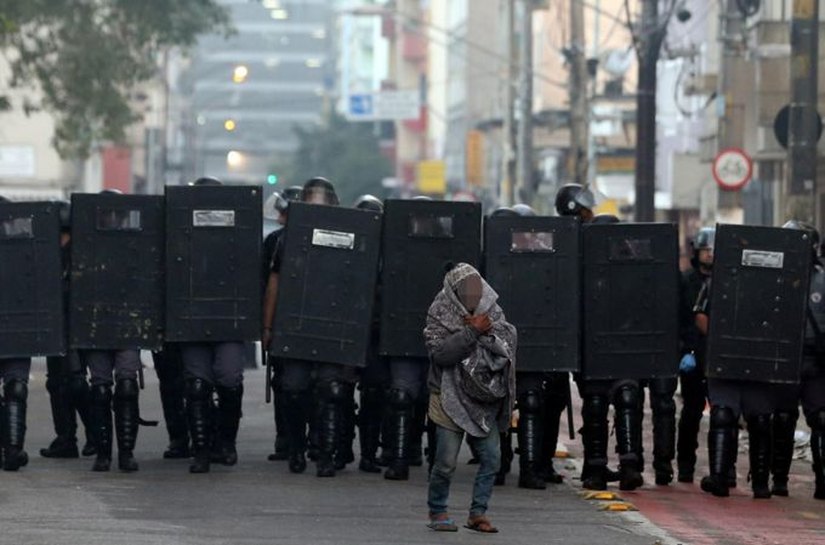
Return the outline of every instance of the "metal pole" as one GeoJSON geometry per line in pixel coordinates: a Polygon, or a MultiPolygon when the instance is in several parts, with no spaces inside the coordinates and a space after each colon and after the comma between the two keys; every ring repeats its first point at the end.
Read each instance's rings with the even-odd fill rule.
{"type": "Polygon", "coordinates": [[[521,38],[520,57],[519,119],[517,141],[517,168],[516,178],[517,182],[515,196],[518,201],[532,202],[533,144],[532,126],[533,86],[533,69],[532,65],[533,57],[532,51],[533,47],[532,12],[533,6],[532,0],[521,0],[522,7],[520,21],[521,38]]]}
{"type": "Polygon", "coordinates": [[[510,206],[515,203],[515,169],[513,140],[514,124],[514,86],[517,70],[517,55],[516,38],[514,30],[514,4],[516,0],[504,0],[505,56],[508,61],[505,79],[504,100],[504,116],[502,132],[502,160],[500,198],[502,204],[510,206]]]}
{"type": "Polygon", "coordinates": [[[584,15],[584,4],[579,0],[570,0],[571,47],[570,92],[571,118],[571,135],[570,149],[573,162],[573,178],[576,183],[587,183],[589,135],[588,126],[588,91],[587,87],[588,77],[585,50],[584,15]]]}
{"type": "Polygon", "coordinates": [[[819,2],[815,0],[794,0],[791,27],[791,98],[789,132],[788,161],[790,169],[789,197],[787,201],[786,214],[790,217],[808,222],[816,225],[816,208],[815,204],[817,159],[816,147],[818,136],[817,116],[819,17],[819,2]]]}
{"type": "Polygon", "coordinates": [[[651,222],[655,220],[655,194],[656,122],[657,63],[665,29],[659,28],[658,15],[658,0],[644,0],[643,5],[641,30],[638,42],[639,56],[637,103],[637,131],[635,189],[635,221],[640,222],[651,222]]]}

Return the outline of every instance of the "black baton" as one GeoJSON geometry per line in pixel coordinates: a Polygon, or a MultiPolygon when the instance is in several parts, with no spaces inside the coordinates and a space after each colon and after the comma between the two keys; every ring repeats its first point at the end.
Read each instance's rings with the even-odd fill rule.
{"type": "Polygon", "coordinates": [[[575,440],[575,434],[573,418],[572,409],[573,409],[571,388],[570,383],[568,378],[566,390],[567,390],[566,410],[567,416],[567,420],[569,436],[570,440],[575,440]]]}
{"type": "Polygon", "coordinates": [[[265,384],[266,391],[265,392],[265,401],[268,405],[272,400],[272,394],[271,387],[272,383],[271,370],[271,365],[267,350],[262,340],[261,345],[261,356],[264,362],[266,371],[265,384]]]}

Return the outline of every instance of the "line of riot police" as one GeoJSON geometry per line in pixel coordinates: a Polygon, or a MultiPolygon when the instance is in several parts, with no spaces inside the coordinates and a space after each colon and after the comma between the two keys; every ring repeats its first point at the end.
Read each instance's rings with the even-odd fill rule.
{"type": "MultiPolygon", "coordinates": [[[[642,486],[644,388],[649,387],[653,417],[653,465],[658,485],[670,484],[676,457],[679,482],[693,481],[699,426],[706,395],[712,404],[709,446],[711,473],[701,486],[720,496],[735,482],[735,431],[740,412],[749,424],[754,495],[766,497],[766,464],[773,464],[774,493],[787,492],[788,436],[795,424],[800,394],[813,437],[818,498],[825,493],[821,472],[825,416],[819,363],[821,287],[815,280],[822,266],[810,263],[812,230],[723,226],[716,238],[717,259],[724,255],[725,267],[712,267],[713,238],[703,230],[694,248],[693,269],[679,278],[677,229],[671,224],[622,224],[613,216],[594,216],[595,200],[589,189],[573,184],[563,187],[555,200],[559,217],[540,217],[524,205],[498,210],[483,221],[479,204],[415,199],[384,202],[365,195],[353,208],[340,207],[333,184],[319,177],[274,199],[284,228],[260,243],[261,191],[256,187],[229,187],[207,177],[188,187],[168,187],[165,197],[102,194],[72,196],[71,250],[60,252],[60,207],[52,203],[0,204],[0,250],[5,262],[16,264],[5,283],[17,287],[0,300],[0,355],[4,386],[4,451],[7,468],[24,465],[25,389],[29,359],[40,354],[63,358],[48,369],[63,387],[50,386],[58,438],[42,455],[77,456],[74,412],[78,412],[88,428],[86,454],[97,453],[94,470],[107,470],[111,459],[113,406],[120,469],[137,470],[133,452],[138,427],[139,349],[154,350],[170,444],[166,457],[193,457],[192,473],[207,472],[212,462],[234,465],[243,391],[244,344],[263,337],[268,385],[274,394],[276,433],[274,460],[288,459],[290,471],[304,472],[307,456],[317,461],[317,476],[329,477],[355,459],[352,447],[358,425],[362,471],[377,472],[386,465],[385,478],[407,480],[410,466],[422,465],[422,437],[426,431],[428,361],[422,334],[427,309],[449,265],[463,261],[481,269],[517,330],[519,487],[538,488],[562,480],[552,466],[561,413],[570,407],[569,377],[572,372],[582,399],[583,487],[599,490],[615,479],[625,491],[642,486]],[[619,471],[608,470],[609,405],[613,404],[619,471]],[[676,442],[676,377],[681,378],[684,403],[676,442]],[[84,379],[87,367],[93,376],[90,394],[71,377],[84,379]],[[360,409],[356,416],[355,389],[360,383],[360,409]],[[807,372],[800,376],[804,345],[807,372]]],[[[506,435],[498,482],[503,484],[512,454],[506,435]]]]}

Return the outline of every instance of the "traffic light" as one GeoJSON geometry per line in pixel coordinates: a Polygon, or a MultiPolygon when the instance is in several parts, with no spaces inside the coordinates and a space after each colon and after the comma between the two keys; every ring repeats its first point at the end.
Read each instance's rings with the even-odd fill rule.
{"type": "Polygon", "coordinates": [[[278,176],[274,173],[270,173],[267,177],[267,182],[269,185],[273,185],[277,184],[278,180],[278,176]]]}

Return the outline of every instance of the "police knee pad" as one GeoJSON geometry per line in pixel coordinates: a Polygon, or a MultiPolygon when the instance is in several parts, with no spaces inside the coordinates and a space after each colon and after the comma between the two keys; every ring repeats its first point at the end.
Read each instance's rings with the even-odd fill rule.
{"type": "Polygon", "coordinates": [[[711,408],[710,423],[711,427],[722,428],[734,428],[737,424],[737,416],[732,408],[721,406],[715,406],[711,408]]]}
{"type": "Polygon", "coordinates": [[[122,379],[117,381],[115,392],[115,396],[120,399],[137,399],[139,395],[139,388],[137,380],[133,379],[122,379]]]}
{"type": "Polygon", "coordinates": [[[799,415],[799,410],[795,408],[790,410],[779,410],[775,411],[773,415],[774,421],[777,425],[783,426],[790,426],[795,425],[798,419],[799,415]]]}
{"type": "Polygon", "coordinates": [[[400,388],[392,388],[389,393],[389,401],[392,406],[397,409],[405,409],[410,407],[413,403],[413,399],[409,392],[400,388]]]}
{"type": "Polygon", "coordinates": [[[606,418],[608,410],[608,405],[607,396],[603,395],[592,395],[584,398],[582,404],[582,414],[584,419],[601,418],[606,418]]]}
{"type": "Polygon", "coordinates": [[[331,381],[326,381],[320,385],[320,396],[326,401],[338,403],[345,402],[347,390],[345,383],[337,380],[329,380],[331,381]]]}
{"type": "Polygon", "coordinates": [[[186,389],[186,397],[193,400],[203,401],[208,400],[211,396],[212,390],[212,386],[204,380],[199,378],[187,380],[186,389]]]}
{"type": "Polygon", "coordinates": [[[543,408],[543,401],[541,393],[535,390],[528,390],[521,395],[518,399],[519,411],[528,414],[537,414],[541,412],[543,408]]]}
{"type": "Polygon", "coordinates": [[[626,385],[619,387],[615,395],[615,404],[617,409],[636,409],[639,407],[640,403],[639,389],[634,386],[626,385]]]}
{"type": "Polygon", "coordinates": [[[23,381],[17,380],[12,380],[5,383],[4,390],[4,396],[7,403],[12,401],[19,402],[25,402],[27,398],[28,390],[27,384],[23,381]]]}
{"type": "Polygon", "coordinates": [[[810,428],[816,431],[825,432],[825,409],[821,409],[805,417],[806,421],[810,428]]]}
{"type": "Polygon", "coordinates": [[[96,384],[91,387],[91,395],[92,399],[98,401],[102,401],[111,400],[112,393],[110,384],[96,384]]]}

